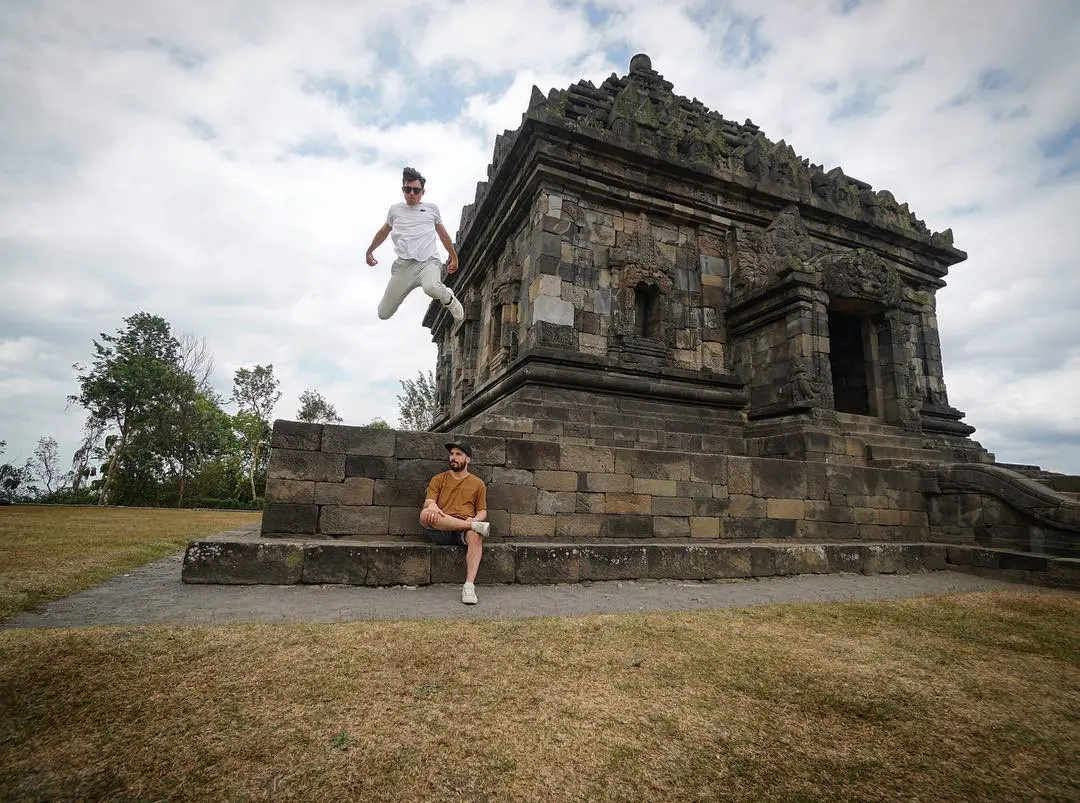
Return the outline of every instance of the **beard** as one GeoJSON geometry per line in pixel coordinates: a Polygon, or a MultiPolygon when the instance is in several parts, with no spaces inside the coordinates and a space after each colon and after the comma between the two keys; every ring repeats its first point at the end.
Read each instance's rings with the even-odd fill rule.
{"type": "Polygon", "coordinates": [[[455,471],[459,471],[463,469],[465,465],[463,461],[450,460],[449,463],[451,470],[455,471]]]}

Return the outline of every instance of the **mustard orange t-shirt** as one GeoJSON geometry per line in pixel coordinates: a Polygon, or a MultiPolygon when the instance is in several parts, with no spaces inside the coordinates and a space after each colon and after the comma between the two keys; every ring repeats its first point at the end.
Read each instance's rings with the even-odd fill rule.
{"type": "Polygon", "coordinates": [[[483,481],[474,475],[467,474],[459,480],[448,470],[437,475],[430,480],[425,499],[434,499],[441,510],[449,515],[461,518],[474,517],[479,510],[486,510],[486,487],[483,481]]]}

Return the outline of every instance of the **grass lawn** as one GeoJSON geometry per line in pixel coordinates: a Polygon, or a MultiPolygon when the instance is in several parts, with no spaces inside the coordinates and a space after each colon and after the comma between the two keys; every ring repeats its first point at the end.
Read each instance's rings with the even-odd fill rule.
{"type": "Polygon", "coordinates": [[[936,800],[1077,800],[1080,789],[1080,594],[984,594],[890,602],[765,607],[709,612],[549,619],[174,628],[0,631],[0,799],[613,800],[739,799],[936,800]]]}
{"type": "MultiPolygon", "coordinates": [[[[1050,592],[965,595],[890,602],[774,606],[707,612],[540,619],[257,626],[0,630],[0,800],[248,800],[252,799],[345,800],[1075,800],[1080,799],[1080,593],[1050,592]]],[[[0,576],[8,610],[62,594],[176,549],[192,537],[257,521],[258,514],[192,511],[0,508],[0,576]]]]}
{"type": "Polygon", "coordinates": [[[0,507],[0,619],[92,586],[112,576],[183,549],[188,540],[220,531],[258,525],[261,512],[238,511],[14,505],[0,507]]]}

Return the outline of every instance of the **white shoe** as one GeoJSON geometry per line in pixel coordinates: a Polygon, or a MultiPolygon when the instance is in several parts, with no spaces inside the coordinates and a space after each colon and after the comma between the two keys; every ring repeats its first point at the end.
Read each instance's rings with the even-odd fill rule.
{"type": "Polygon", "coordinates": [[[476,522],[474,521],[471,526],[472,530],[483,537],[487,537],[490,532],[490,522],[482,521],[484,522],[476,522]]]}
{"type": "Polygon", "coordinates": [[[478,602],[474,584],[469,582],[463,584],[461,599],[463,604],[477,604],[478,602]]]}
{"type": "Polygon", "coordinates": [[[444,305],[449,311],[455,322],[460,322],[465,318],[463,306],[455,295],[449,304],[444,305]]]}

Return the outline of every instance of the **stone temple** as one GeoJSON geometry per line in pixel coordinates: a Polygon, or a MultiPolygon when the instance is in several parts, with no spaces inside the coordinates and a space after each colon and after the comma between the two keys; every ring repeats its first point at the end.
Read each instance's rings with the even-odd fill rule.
{"type": "Polygon", "coordinates": [[[263,525],[259,537],[220,537],[190,545],[183,574],[188,582],[424,583],[460,580],[461,552],[420,542],[416,520],[428,478],[445,467],[442,433],[467,434],[475,445],[474,471],[486,481],[493,531],[481,569],[481,582],[545,582],[646,577],[715,578],[830,571],[899,571],[956,568],[1060,585],[1080,585],[1080,480],[1025,466],[998,466],[948,400],[934,303],[950,267],[966,260],[948,230],[935,234],[889,192],[803,159],[786,142],[772,143],[750,120],[740,124],[674,92],[645,55],[636,55],[624,76],[533,94],[519,128],[498,136],[487,175],[462,215],[456,242],[462,269],[450,280],[467,313],[459,326],[435,303],[423,319],[437,345],[438,417],[430,434],[277,421],[274,430],[263,525]]]}

